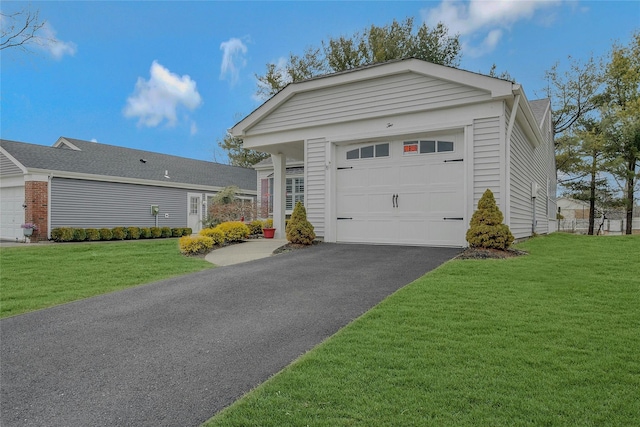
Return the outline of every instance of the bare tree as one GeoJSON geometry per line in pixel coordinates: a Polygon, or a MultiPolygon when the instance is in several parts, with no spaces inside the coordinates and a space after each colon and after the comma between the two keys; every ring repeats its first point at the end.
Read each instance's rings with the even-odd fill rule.
{"type": "Polygon", "coordinates": [[[0,12],[0,24],[1,28],[0,41],[0,50],[11,48],[18,48],[28,52],[30,51],[29,46],[34,44],[39,45],[48,40],[39,35],[40,30],[46,25],[46,21],[39,20],[39,10],[32,11],[29,7],[13,13],[0,12]]]}

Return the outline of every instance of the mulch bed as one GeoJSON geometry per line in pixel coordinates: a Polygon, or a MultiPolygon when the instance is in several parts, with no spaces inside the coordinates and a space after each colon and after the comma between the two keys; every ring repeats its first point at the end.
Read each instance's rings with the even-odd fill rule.
{"type": "Polygon", "coordinates": [[[281,247],[277,249],[273,252],[274,255],[284,253],[290,252],[295,250],[302,249],[317,245],[321,243],[322,242],[318,240],[314,240],[312,244],[313,245],[307,245],[288,243],[281,247]]]}
{"type": "Polygon", "coordinates": [[[463,252],[455,258],[458,259],[503,259],[521,256],[529,254],[527,252],[510,248],[506,250],[493,249],[477,248],[468,248],[463,252]]]}

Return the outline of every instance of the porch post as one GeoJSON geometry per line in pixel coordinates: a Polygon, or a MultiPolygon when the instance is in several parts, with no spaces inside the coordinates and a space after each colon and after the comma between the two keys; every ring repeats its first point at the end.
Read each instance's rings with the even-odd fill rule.
{"type": "Polygon", "coordinates": [[[274,237],[280,239],[286,238],[285,228],[286,206],[286,157],[282,154],[272,154],[271,156],[274,168],[273,209],[273,222],[276,229],[274,237]]]}

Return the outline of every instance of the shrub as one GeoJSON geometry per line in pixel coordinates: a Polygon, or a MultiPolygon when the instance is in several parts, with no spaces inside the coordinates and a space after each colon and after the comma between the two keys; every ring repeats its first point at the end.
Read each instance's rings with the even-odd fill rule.
{"type": "Polygon", "coordinates": [[[200,235],[195,236],[184,236],[179,239],[179,246],[181,253],[189,255],[193,255],[202,254],[210,251],[214,247],[214,242],[212,238],[206,236],[200,235]]]}
{"type": "Polygon", "coordinates": [[[250,232],[248,227],[243,223],[239,221],[232,221],[228,222],[224,222],[215,227],[224,233],[225,241],[230,242],[240,241],[247,238],[250,232]]]}
{"type": "Polygon", "coordinates": [[[123,227],[116,227],[112,229],[112,239],[115,240],[124,240],[127,236],[127,232],[125,228],[123,227]]]}
{"type": "Polygon", "coordinates": [[[172,233],[171,228],[167,227],[161,227],[161,237],[166,238],[168,238],[172,236],[172,233]]]}
{"type": "Polygon", "coordinates": [[[162,229],[158,227],[151,227],[150,230],[152,239],[153,238],[158,238],[162,236],[162,229]]]}
{"type": "Polygon", "coordinates": [[[174,237],[179,237],[183,236],[183,228],[172,228],[171,231],[171,236],[174,237]]]}
{"type": "Polygon", "coordinates": [[[297,202],[290,219],[285,228],[287,240],[292,243],[296,244],[311,245],[316,236],[315,234],[313,225],[307,220],[306,210],[301,202],[297,202]]]}
{"type": "Polygon", "coordinates": [[[257,235],[262,233],[262,230],[263,222],[259,220],[255,220],[248,224],[248,225],[250,232],[251,235],[257,235]]]}
{"type": "Polygon", "coordinates": [[[138,227],[128,227],[127,230],[127,238],[130,239],[135,239],[133,240],[139,239],[140,235],[140,228],[138,227]]]}
{"type": "Polygon", "coordinates": [[[113,234],[111,229],[105,228],[101,228],[99,231],[100,236],[101,240],[106,241],[112,240],[113,238],[113,234]]]}
{"type": "Polygon", "coordinates": [[[510,246],[514,238],[508,226],[502,223],[503,219],[503,215],[496,203],[493,194],[488,188],[478,202],[478,208],[474,213],[470,223],[470,227],[467,231],[466,238],[471,247],[498,249],[505,250],[510,246]]]}
{"type": "Polygon", "coordinates": [[[149,227],[141,227],[140,230],[140,238],[143,239],[151,238],[151,231],[149,227]]]}
{"type": "Polygon", "coordinates": [[[52,239],[57,242],[65,242],[72,241],[74,236],[73,229],[68,227],[62,227],[60,228],[56,228],[52,230],[51,235],[52,239]]]}
{"type": "Polygon", "coordinates": [[[202,229],[199,233],[199,235],[209,237],[213,239],[214,244],[220,245],[224,244],[225,240],[225,237],[224,232],[217,227],[213,228],[208,228],[202,229]]]}
{"type": "Polygon", "coordinates": [[[265,228],[273,228],[273,219],[270,218],[264,221],[262,227],[265,228]]]}
{"type": "Polygon", "coordinates": [[[97,241],[101,239],[100,233],[98,229],[93,228],[89,228],[85,230],[86,232],[86,239],[90,241],[97,241]]]}
{"type": "Polygon", "coordinates": [[[183,236],[188,236],[192,234],[193,234],[193,232],[192,228],[187,227],[182,229],[183,231],[183,236]]]}
{"type": "Polygon", "coordinates": [[[86,232],[84,229],[80,228],[74,228],[73,231],[73,241],[85,241],[87,237],[86,232]]]}

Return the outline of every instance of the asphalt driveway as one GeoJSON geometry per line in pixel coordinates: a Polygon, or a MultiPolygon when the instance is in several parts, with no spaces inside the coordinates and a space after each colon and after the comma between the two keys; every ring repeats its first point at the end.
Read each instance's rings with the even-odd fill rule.
{"type": "Polygon", "coordinates": [[[0,423],[3,427],[17,426],[197,426],[395,291],[459,253],[458,249],[325,244],[243,264],[214,269],[6,319],[0,321],[0,358],[1,380],[0,423]]]}

